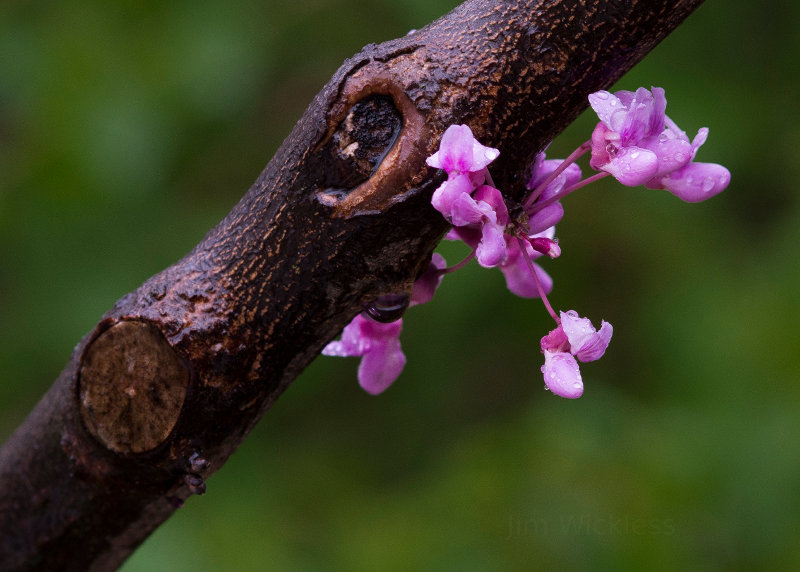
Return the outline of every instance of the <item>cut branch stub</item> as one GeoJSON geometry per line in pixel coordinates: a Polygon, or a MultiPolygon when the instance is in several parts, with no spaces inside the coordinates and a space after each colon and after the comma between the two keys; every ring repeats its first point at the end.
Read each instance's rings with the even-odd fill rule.
{"type": "Polygon", "coordinates": [[[347,193],[318,192],[317,197],[325,205],[334,207],[333,216],[340,217],[380,213],[417,190],[416,185],[421,183],[427,173],[424,161],[430,136],[425,117],[420,112],[405,91],[405,82],[394,75],[392,68],[379,61],[357,69],[343,84],[341,93],[329,114],[329,129],[321,145],[326,145],[332,140],[342,140],[339,134],[343,132],[351,134],[345,152],[349,149],[356,152],[365,145],[372,149],[371,172],[347,193]],[[353,117],[359,117],[367,129],[353,129],[353,117]],[[373,126],[379,123],[389,127],[376,132],[373,126]]]}
{"type": "Polygon", "coordinates": [[[152,450],[163,443],[175,427],[185,398],[190,376],[187,368],[171,347],[158,328],[144,321],[122,321],[103,331],[91,341],[83,354],[78,375],[81,416],[88,431],[109,449],[119,453],[141,453],[152,450]]]}

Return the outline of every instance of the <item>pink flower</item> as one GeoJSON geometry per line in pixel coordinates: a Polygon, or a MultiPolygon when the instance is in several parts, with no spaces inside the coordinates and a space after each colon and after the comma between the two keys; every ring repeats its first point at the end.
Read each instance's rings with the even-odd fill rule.
{"type": "Polygon", "coordinates": [[[441,140],[439,150],[427,158],[427,164],[432,167],[445,170],[449,175],[481,171],[495,159],[499,156],[499,151],[481,144],[475,139],[470,128],[466,125],[451,125],[444,133],[441,140]]]}
{"type": "Polygon", "coordinates": [[[730,172],[724,166],[710,163],[695,163],[693,160],[698,150],[706,141],[709,130],[705,127],[700,129],[690,144],[687,134],[681,130],[667,117],[667,128],[656,138],[652,138],[646,144],[655,150],[661,161],[662,168],[645,184],[650,189],[665,189],[682,200],[689,202],[698,202],[708,199],[727,188],[730,181],[730,172]]]}
{"type": "Polygon", "coordinates": [[[361,357],[358,373],[359,385],[370,394],[379,394],[389,387],[401,373],[406,361],[398,339],[402,328],[402,319],[387,324],[377,322],[359,313],[343,330],[339,341],[332,341],[323,348],[322,354],[330,356],[349,357],[361,357]]]}
{"type": "Polygon", "coordinates": [[[730,172],[721,165],[705,163],[692,163],[697,151],[707,138],[708,128],[700,128],[693,141],[665,114],[666,100],[663,88],[653,87],[652,92],[640,87],[636,92],[620,91],[613,94],[606,91],[599,91],[589,95],[589,101],[600,120],[592,134],[590,164],[594,169],[606,171],[623,184],[629,186],[645,185],[649,188],[663,189],[688,202],[698,202],[716,195],[729,185],[730,172]]]}
{"type": "Polygon", "coordinates": [[[506,257],[506,240],[504,235],[506,226],[509,221],[509,215],[501,194],[496,188],[487,185],[483,185],[478,188],[473,196],[464,194],[454,201],[451,210],[453,225],[460,230],[464,228],[480,231],[480,239],[475,243],[478,233],[462,232],[465,241],[475,249],[476,257],[480,265],[487,268],[496,266],[504,262],[506,257]]]}
{"type": "Polygon", "coordinates": [[[486,166],[499,156],[499,151],[481,144],[475,139],[469,127],[465,125],[451,125],[442,136],[439,149],[427,159],[427,164],[432,167],[445,170],[449,178],[434,192],[431,203],[440,212],[451,222],[453,217],[452,207],[455,201],[464,194],[469,195],[484,182],[486,166]]]}
{"type": "Polygon", "coordinates": [[[541,368],[546,386],[556,395],[571,399],[580,397],[583,392],[583,384],[576,358],[582,362],[598,360],[605,352],[613,333],[613,327],[608,322],[602,321],[601,329],[597,331],[588,318],[582,318],[574,311],[560,312],[561,324],[541,339],[541,349],[545,357],[545,363],[541,368]]]}
{"type": "MultiPolygon", "coordinates": [[[[513,294],[525,298],[539,298],[539,291],[536,285],[537,279],[546,296],[552,289],[553,282],[551,277],[538,264],[534,262],[530,263],[537,275],[535,280],[525,259],[532,261],[542,256],[541,252],[536,251],[530,243],[525,243],[525,252],[520,249],[518,241],[512,237],[507,237],[507,254],[506,261],[499,267],[504,275],[507,287],[513,294]]],[[[552,240],[555,232],[555,227],[550,228],[530,238],[534,240],[541,238],[552,240]]]]}
{"type": "MultiPolygon", "coordinates": [[[[525,209],[529,217],[529,231],[533,236],[557,224],[563,216],[564,209],[558,200],[542,208],[537,207],[541,203],[559,195],[568,187],[581,180],[581,169],[576,163],[572,163],[552,181],[545,188],[534,203],[525,209]]],[[[536,189],[552,173],[562,164],[563,160],[559,159],[545,160],[545,152],[540,152],[536,156],[530,170],[530,176],[526,188],[530,190],[536,189]]]]}
{"type": "Polygon", "coordinates": [[[418,279],[414,283],[410,304],[411,306],[423,304],[429,302],[443,279],[443,275],[440,271],[446,268],[446,261],[442,255],[434,253],[428,267],[418,279]]]}
{"type": "Polygon", "coordinates": [[[663,89],[654,87],[652,93],[644,88],[639,88],[636,92],[622,91],[612,94],[606,91],[599,91],[589,95],[590,105],[597,114],[600,120],[591,137],[591,157],[590,164],[592,168],[608,172],[622,184],[628,186],[638,186],[651,179],[658,169],[658,157],[655,152],[640,146],[641,141],[653,135],[657,135],[664,130],[666,100],[663,89]]]}

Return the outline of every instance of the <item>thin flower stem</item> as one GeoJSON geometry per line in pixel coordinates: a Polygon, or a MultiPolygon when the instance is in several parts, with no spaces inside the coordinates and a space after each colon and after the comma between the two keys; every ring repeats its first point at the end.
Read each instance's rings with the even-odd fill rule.
{"type": "Polygon", "coordinates": [[[473,259],[474,259],[476,255],[474,249],[470,254],[466,256],[463,260],[456,264],[452,266],[438,271],[442,275],[454,272],[462,268],[473,259]]]}
{"type": "Polygon", "coordinates": [[[562,197],[575,191],[587,185],[602,179],[610,175],[610,173],[602,171],[604,172],[599,172],[578,182],[571,186],[566,188],[560,195],[562,197]]]}
{"type": "Polygon", "coordinates": [[[534,214],[549,205],[560,200],[569,194],[587,185],[606,177],[610,174],[606,172],[599,172],[578,182],[571,186],[564,189],[561,193],[535,205],[534,207],[529,210],[530,214],[534,214]]]}
{"type": "Polygon", "coordinates": [[[524,208],[529,208],[538,198],[547,186],[556,178],[570,165],[576,161],[591,148],[591,141],[586,141],[575,149],[542,183],[538,185],[525,201],[524,208]]]}
{"type": "Polygon", "coordinates": [[[546,309],[553,319],[555,320],[556,324],[560,324],[560,320],[553,309],[547,298],[543,288],[537,276],[532,260],[527,254],[526,244],[520,236],[515,237],[519,243],[520,251],[521,251],[520,255],[523,256],[526,263],[530,271],[540,297],[546,309]]]}

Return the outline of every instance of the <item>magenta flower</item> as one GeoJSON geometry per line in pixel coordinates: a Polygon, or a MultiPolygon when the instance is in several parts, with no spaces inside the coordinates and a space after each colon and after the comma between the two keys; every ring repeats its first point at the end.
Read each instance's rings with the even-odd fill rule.
{"type": "MultiPolygon", "coordinates": [[[[537,205],[561,194],[565,189],[581,180],[581,169],[576,163],[572,163],[550,183],[545,188],[534,203],[525,209],[529,217],[529,231],[531,235],[537,234],[557,224],[563,216],[564,209],[558,200],[540,209],[537,205]]],[[[540,152],[536,156],[530,170],[530,176],[526,188],[530,190],[536,189],[552,173],[562,164],[563,160],[559,159],[545,160],[545,152],[540,152]]]]}
{"type": "Polygon", "coordinates": [[[613,94],[606,91],[599,91],[589,96],[589,103],[601,119],[592,134],[590,166],[597,170],[606,171],[624,185],[635,186],[642,184],[654,189],[663,189],[688,202],[698,202],[710,198],[726,188],[730,180],[730,173],[725,167],[715,164],[692,162],[699,148],[707,138],[708,128],[701,128],[693,141],[665,114],[666,100],[663,88],[653,87],[652,92],[640,87],[636,92],[620,91],[613,94]]]}
{"type": "Polygon", "coordinates": [[[411,297],[410,306],[420,305],[429,302],[432,298],[436,290],[439,286],[443,278],[442,270],[446,268],[446,261],[442,255],[434,253],[428,267],[419,278],[415,281],[411,297]]]}
{"type": "Polygon", "coordinates": [[[400,347],[399,337],[402,327],[402,319],[387,324],[377,322],[359,313],[343,330],[339,341],[332,341],[323,348],[322,354],[330,356],[349,357],[361,357],[358,373],[359,385],[370,394],[379,394],[389,387],[399,376],[405,364],[406,359],[400,347]]]}
{"type": "MultiPolygon", "coordinates": [[[[552,278],[535,262],[530,263],[536,273],[536,279],[532,275],[526,259],[532,261],[542,256],[542,252],[536,251],[529,242],[525,242],[525,252],[521,250],[518,241],[513,237],[508,236],[507,241],[507,254],[506,261],[499,267],[505,277],[507,288],[515,295],[525,298],[536,298],[540,297],[539,291],[536,285],[537,279],[544,293],[549,294],[553,286],[552,278]]],[[[541,238],[550,240],[554,239],[555,227],[550,228],[530,238],[534,240],[541,238]]]]}
{"type": "Polygon", "coordinates": [[[591,137],[591,167],[597,170],[606,171],[625,186],[637,186],[645,183],[655,175],[659,167],[656,153],[639,145],[644,139],[659,134],[664,130],[666,101],[663,88],[653,88],[652,93],[644,88],[639,88],[635,93],[628,91],[620,91],[613,94],[602,90],[589,95],[590,105],[597,114],[600,120],[591,137]]]}
{"type": "Polygon", "coordinates": [[[499,156],[499,151],[481,144],[475,139],[470,128],[466,125],[451,125],[444,133],[441,140],[439,150],[427,158],[427,164],[432,167],[445,170],[449,175],[481,171],[499,156]]]}
{"type": "Polygon", "coordinates": [[[446,171],[448,178],[434,193],[432,199],[432,205],[448,219],[452,220],[453,215],[452,211],[453,203],[461,196],[465,194],[469,195],[485,181],[485,170],[488,164],[499,156],[499,151],[481,144],[475,139],[469,127],[465,125],[451,125],[442,136],[439,149],[427,159],[427,164],[432,167],[442,169],[446,171]]]}
{"type": "Polygon", "coordinates": [[[506,240],[504,235],[506,226],[509,221],[509,215],[501,194],[496,188],[487,185],[483,185],[478,188],[473,196],[464,193],[452,203],[451,212],[453,225],[457,228],[462,239],[475,249],[476,258],[481,266],[488,268],[496,266],[504,262],[506,255],[506,240]]]}
{"type": "Polygon", "coordinates": [[[547,388],[555,394],[570,399],[581,397],[583,390],[583,384],[576,358],[582,362],[598,360],[605,352],[613,333],[613,327],[608,322],[602,321],[601,329],[597,331],[588,318],[582,318],[574,311],[560,312],[561,324],[541,339],[541,349],[545,357],[545,363],[541,368],[547,388]]]}
{"type": "Polygon", "coordinates": [[[665,189],[686,202],[698,202],[708,199],[727,188],[730,181],[730,172],[723,166],[718,164],[693,162],[698,149],[704,144],[708,136],[708,128],[701,128],[690,143],[687,135],[667,116],[666,120],[667,128],[658,136],[645,143],[655,151],[661,160],[659,169],[653,177],[644,184],[650,189],[665,189]]]}

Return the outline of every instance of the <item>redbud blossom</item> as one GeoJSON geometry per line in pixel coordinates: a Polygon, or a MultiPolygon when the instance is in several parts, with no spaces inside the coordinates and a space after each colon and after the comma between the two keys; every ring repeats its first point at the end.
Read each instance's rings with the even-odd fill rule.
{"type": "Polygon", "coordinates": [[[469,127],[465,125],[451,125],[442,136],[439,149],[425,160],[430,167],[442,169],[447,173],[448,178],[434,193],[432,199],[432,205],[444,215],[448,220],[452,220],[452,208],[455,201],[464,194],[470,194],[485,181],[485,167],[499,156],[499,151],[481,144],[475,139],[469,127]]]}
{"type": "Polygon", "coordinates": [[[428,302],[432,299],[436,289],[439,287],[443,278],[442,270],[446,267],[447,263],[443,256],[435,252],[427,268],[419,278],[414,283],[410,304],[412,306],[423,304],[428,302]]]}
{"type": "Polygon", "coordinates": [[[600,120],[591,136],[591,167],[597,170],[606,171],[625,186],[638,186],[650,180],[657,173],[659,160],[655,152],[640,146],[642,140],[653,135],[658,135],[664,128],[664,110],[666,103],[663,88],[653,88],[653,93],[641,87],[636,92],[622,91],[612,94],[606,91],[599,91],[589,95],[589,101],[600,120]]]}
{"type": "MultiPolygon", "coordinates": [[[[536,263],[531,264],[536,274],[535,279],[525,259],[534,260],[542,256],[542,253],[536,251],[529,242],[525,242],[525,252],[522,251],[517,240],[512,237],[507,237],[507,254],[506,261],[499,267],[505,277],[507,288],[515,295],[525,298],[536,298],[540,297],[536,282],[540,284],[544,293],[547,294],[552,290],[553,284],[552,278],[536,263]]],[[[532,238],[544,238],[553,240],[555,229],[552,227],[532,238]]]]}
{"type": "Polygon", "coordinates": [[[698,202],[716,195],[729,185],[730,172],[722,165],[692,162],[697,151],[707,138],[708,128],[700,128],[693,141],[665,114],[666,100],[663,88],[653,87],[652,92],[640,87],[636,92],[622,91],[612,94],[606,91],[599,91],[589,95],[589,101],[600,120],[592,134],[590,164],[594,169],[606,171],[623,184],[629,186],[645,185],[649,188],[663,189],[688,202],[698,202]]]}
{"type": "MultiPolygon", "coordinates": [[[[581,170],[577,164],[573,163],[568,166],[552,181],[545,188],[534,203],[526,207],[530,234],[537,234],[557,224],[563,216],[564,210],[559,200],[544,207],[538,207],[541,203],[559,195],[567,188],[581,180],[581,170]]],[[[530,170],[530,175],[526,188],[530,190],[536,190],[564,161],[560,159],[553,159],[545,160],[545,152],[540,152],[536,156],[530,170]]]]}
{"type": "Polygon", "coordinates": [[[545,363],[541,368],[547,388],[555,394],[567,398],[577,398],[583,394],[583,384],[576,358],[582,362],[598,360],[604,353],[612,337],[613,327],[608,322],[602,321],[601,329],[597,331],[588,318],[581,318],[574,310],[560,313],[560,325],[541,339],[541,349],[545,357],[545,363]]]}
{"type": "Polygon", "coordinates": [[[341,340],[331,342],[323,348],[322,354],[330,356],[349,357],[361,357],[358,373],[359,385],[370,394],[379,394],[389,387],[399,376],[406,362],[398,339],[402,328],[402,319],[389,323],[379,323],[359,313],[342,331],[341,340]]]}

